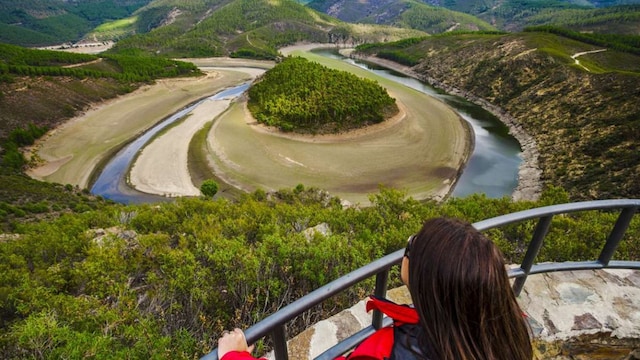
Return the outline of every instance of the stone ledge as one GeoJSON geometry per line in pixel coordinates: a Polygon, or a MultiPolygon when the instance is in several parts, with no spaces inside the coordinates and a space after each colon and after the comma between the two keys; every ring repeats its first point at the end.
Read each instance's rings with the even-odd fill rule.
{"type": "MultiPolygon", "coordinates": [[[[608,269],[549,273],[529,276],[518,301],[528,316],[534,338],[534,347],[537,359],[640,359],[640,271],[608,269]]],[[[317,323],[289,341],[290,360],[312,359],[340,341],[371,323],[371,315],[365,312],[365,300],[330,318],[317,323]]],[[[411,299],[405,286],[388,291],[387,297],[397,303],[410,303],[411,299]]]]}

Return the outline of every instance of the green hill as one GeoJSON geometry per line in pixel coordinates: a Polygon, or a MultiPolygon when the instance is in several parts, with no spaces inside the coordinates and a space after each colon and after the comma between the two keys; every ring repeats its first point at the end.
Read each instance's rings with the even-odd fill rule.
{"type": "Polygon", "coordinates": [[[362,47],[362,52],[368,54],[392,55],[392,59],[412,59],[413,70],[432,83],[447,90],[455,88],[478,102],[485,100],[513,116],[516,126],[521,127],[534,137],[540,153],[539,160],[544,182],[561,186],[569,191],[572,199],[595,199],[640,196],[640,187],[636,180],[640,173],[640,159],[637,155],[640,138],[640,58],[631,45],[628,53],[616,50],[623,43],[632,44],[624,37],[611,39],[585,42],[545,32],[528,32],[519,34],[491,35],[473,34],[429,37],[418,42],[362,47]],[[585,53],[576,59],[571,57],[577,53],[585,53]],[[592,53],[583,52],[606,50],[592,53]]]}
{"type": "Polygon", "coordinates": [[[306,5],[347,22],[361,22],[383,24],[419,29],[434,34],[455,30],[487,30],[520,31],[528,26],[539,25],[553,25],[567,27],[576,31],[588,31],[636,35],[640,34],[640,16],[637,11],[640,0],[633,0],[625,2],[609,1],[513,0],[502,1],[488,0],[432,0],[423,2],[410,0],[373,0],[365,2],[353,0],[315,0],[306,5]]]}
{"type": "MultiPolygon", "coordinates": [[[[156,28],[147,33],[136,35],[118,42],[112,52],[144,51],[165,56],[182,57],[229,56],[273,59],[278,56],[277,48],[302,41],[310,42],[357,41],[369,41],[396,40],[404,37],[419,36],[420,32],[384,27],[378,27],[372,31],[363,32],[356,26],[345,23],[310,9],[292,0],[284,0],[276,2],[264,0],[233,0],[211,9],[205,17],[196,23],[193,14],[201,12],[202,8],[189,12],[177,12],[174,20],[156,28]]],[[[159,1],[140,11],[139,18],[152,9],[158,10],[158,14],[162,13],[159,1]]]]}
{"type": "Polygon", "coordinates": [[[5,0],[0,0],[0,42],[8,43],[25,46],[38,46],[51,45],[81,40],[92,29],[106,21],[126,17],[151,0],[96,0],[76,1],[52,0],[45,1],[39,0],[23,0],[19,1],[5,0]]]}
{"type": "Polygon", "coordinates": [[[329,1],[323,0],[316,0],[306,4],[310,7],[345,21],[353,23],[362,23],[381,24],[420,30],[434,34],[454,30],[473,31],[481,30],[485,31],[497,29],[484,21],[471,15],[460,12],[450,10],[444,7],[431,6],[419,1],[409,0],[376,0],[364,2],[354,0],[350,1],[333,0],[329,1]]]}
{"type": "Polygon", "coordinates": [[[256,83],[249,90],[248,107],[259,122],[288,131],[304,133],[335,133],[354,129],[381,122],[397,113],[398,109],[394,99],[389,96],[386,90],[374,81],[360,78],[350,73],[331,69],[299,57],[288,57],[270,70],[256,83]]]}

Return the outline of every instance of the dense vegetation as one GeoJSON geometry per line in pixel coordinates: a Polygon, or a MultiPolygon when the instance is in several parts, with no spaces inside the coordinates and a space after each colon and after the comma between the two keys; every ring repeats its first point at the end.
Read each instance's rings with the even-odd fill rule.
{"type": "MultiPolygon", "coordinates": [[[[270,194],[259,191],[232,203],[224,200],[181,199],[174,203],[134,206],[113,205],[102,210],[64,215],[55,220],[15,225],[14,234],[3,237],[0,244],[0,358],[154,358],[191,359],[211,350],[222,329],[252,324],[313,289],[381,256],[402,248],[408,235],[417,230],[424,219],[439,215],[454,216],[473,221],[536,206],[567,201],[567,195],[559,189],[549,189],[539,202],[512,202],[507,199],[488,199],[482,196],[451,200],[440,205],[405,199],[403,193],[388,188],[372,195],[373,207],[343,209],[339,201],[318,190],[299,187],[270,194]],[[331,231],[325,234],[304,231],[323,222],[331,231]]],[[[539,261],[554,261],[595,259],[615,219],[615,214],[587,212],[555,218],[539,261]]],[[[510,262],[519,262],[534,228],[530,222],[487,233],[501,246],[510,262]]],[[[368,282],[314,310],[291,325],[289,334],[294,334],[302,327],[348,306],[372,291],[374,282],[368,282]]],[[[640,259],[640,221],[636,217],[615,258],[640,259]]],[[[398,284],[397,273],[393,271],[391,287],[398,284]]]]}
{"type": "Polygon", "coordinates": [[[70,76],[78,78],[94,77],[111,78],[125,82],[149,82],[156,78],[197,75],[201,73],[194,64],[157,57],[152,57],[124,55],[104,55],[100,57],[94,55],[70,53],[61,51],[39,50],[33,50],[11,45],[0,43],[0,81],[11,81],[11,75],[24,76],[70,76]],[[93,66],[70,66],[84,63],[104,61],[109,64],[101,68],[93,66]]]}
{"type": "Polygon", "coordinates": [[[333,43],[353,42],[357,43],[393,40],[414,36],[425,35],[421,31],[374,25],[370,25],[363,31],[361,25],[346,24],[336,19],[315,11],[292,0],[273,1],[261,0],[238,0],[212,5],[210,1],[199,0],[187,3],[173,0],[153,3],[136,13],[137,19],[138,35],[121,40],[110,52],[117,53],[132,51],[144,51],[148,53],[172,57],[191,57],[224,56],[263,59],[275,59],[279,57],[278,48],[298,42],[333,43]],[[179,13],[173,21],[166,21],[168,13],[179,13]],[[147,23],[150,28],[143,31],[139,29],[142,22],[147,23]]]}
{"type": "Polygon", "coordinates": [[[517,34],[466,34],[428,37],[417,43],[385,44],[358,48],[364,53],[386,56],[389,52],[394,55],[393,60],[400,58],[409,59],[414,70],[427,81],[447,90],[457,89],[471,99],[486,106],[495,106],[514,117],[514,123],[527,131],[535,140],[540,153],[539,162],[542,171],[543,181],[561,186],[569,191],[573,200],[624,197],[636,198],[640,196],[640,188],[636,180],[640,171],[640,159],[637,155],[640,106],[640,58],[630,52],[617,51],[621,44],[632,44],[627,36],[604,36],[581,34],[590,41],[586,43],[547,32],[526,32],[517,34]],[[575,54],[602,49],[607,51],[579,56],[579,66],[571,56],[575,54]],[[591,40],[603,41],[596,48],[591,40]]]}
{"type": "Polygon", "coordinates": [[[554,10],[548,9],[526,19],[525,26],[545,25],[559,26],[583,33],[618,34],[637,35],[640,18],[640,5],[627,5],[623,6],[615,6],[593,9],[574,9],[554,10]]]}
{"type": "Polygon", "coordinates": [[[610,1],[515,0],[500,1],[474,0],[431,0],[427,2],[416,2],[409,0],[370,0],[366,2],[331,0],[313,0],[307,6],[349,22],[365,22],[415,28],[434,34],[455,30],[483,30],[496,29],[510,31],[520,31],[527,26],[542,25],[564,26],[579,32],[593,32],[617,34],[637,34],[640,21],[638,5],[620,5],[622,2],[610,1]]]}
{"type": "Polygon", "coordinates": [[[300,57],[287,57],[264,75],[262,79],[253,85],[248,92],[249,98],[248,105],[251,112],[258,121],[267,125],[277,127],[284,131],[291,131],[307,133],[333,133],[353,129],[380,122],[387,118],[396,114],[398,110],[395,100],[388,95],[385,89],[373,81],[360,78],[348,72],[330,69],[300,57]]]}
{"type": "MultiPolygon", "coordinates": [[[[108,201],[92,195],[86,190],[71,186],[38,181],[11,169],[0,167],[0,234],[5,233],[9,234],[15,231],[19,224],[30,223],[36,221],[52,220],[66,213],[81,213],[109,205],[108,201]]],[[[0,235],[0,243],[4,240],[0,235]]]]}
{"type": "Polygon", "coordinates": [[[46,1],[32,0],[0,0],[0,42],[10,43],[25,46],[43,46],[78,41],[95,27],[107,20],[119,19],[128,16],[142,6],[150,2],[150,0],[107,0],[75,1],[53,0],[46,1]]]}
{"type": "Polygon", "coordinates": [[[126,49],[141,49],[169,56],[181,56],[194,57],[227,55],[260,58],[274,58],[278,55],[275,48],[298,41],[328,42],[327,32],[320,27],[336,25],[336,21],[322,14],[312,12],[303,6],[292,0],[284,0],[276,3],[263,0],[237,0],[222,6],[192,28],[185,29],[181,23],[172,24],[158,28],[148,33],[132,37],[118,43],[113,52],[120,52],[126,49]]]}

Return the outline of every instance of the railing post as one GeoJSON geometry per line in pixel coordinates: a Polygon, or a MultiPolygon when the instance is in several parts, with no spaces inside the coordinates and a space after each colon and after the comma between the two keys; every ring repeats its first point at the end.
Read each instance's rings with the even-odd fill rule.
{"type": "Polygon", "coordinates": [[[279,324],[281,325],[275,327],[272,333],[272,337],[274,344],[274,355],[276,360],[288,360],[288,351],[286,341],[285,329],[284,324],[279,324]]]}
{"type": "Polygon", "coordinates": [[[605,268],[608,264],[619,244],[638,208],[636,207],[631,207],[629,208],[625,208],[620,214],[606,242],[598,259],[599,264],[600,262],[605,268]]]}
{"type": "Polygon", "coordinates": [[[513,290],[516,296],[519,296],[522,289],[533,264],[541,248],[544,239],[550,227],[553,215],[546,215],[548,216],[541,217],[537,225],[520,268],[524,271],[524,275],[515,279],[513,286],[513,290]]]}
{"type": "MultiPolygon", "coordinates": [[[[374,293],[375,296],[381,298],[385,298],[387,289],[388,281],[388,277],[389,271],[385,270],[378,273],[377,272],[374,293]]],[[[376,329],[380,329],[382,326],[383,318],[383,314],[378,310],[374,310],[372,317],[372,326],[376,329]]]]}

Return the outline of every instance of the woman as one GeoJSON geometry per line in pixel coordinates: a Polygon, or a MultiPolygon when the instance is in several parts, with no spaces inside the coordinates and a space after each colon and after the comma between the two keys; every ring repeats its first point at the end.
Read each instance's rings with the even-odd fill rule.
{"type": "MultiPolygon", "coordinates": [[[[379,330],[355,349],[346,359],[354,360],[367,358],[452,360],[457,359],[494,359],[529,360],[533,357],[527,323],[511,289],[504,261],[498,248],[487,238],[469,224],[455,219],[445,218],[437,218],[426,221],[421,230],[409,239],[402,262],[401,277],[411,295],[415,310],[374,298],[369,308],[391,309],[387,314],[395,319],[394,327],[379,330]],[[391,345],[380,353],[380,344],[386,342],[391,345]],[[376,355],[368,352],[376,346],[376,355]],[[399,321],[393,314],[403,314],[399,321]]],[[[237,329],[219,339],[219,355],[221,360],[228,360],[250,358],[250,350],[241,331],[237,329]]]]}

